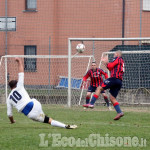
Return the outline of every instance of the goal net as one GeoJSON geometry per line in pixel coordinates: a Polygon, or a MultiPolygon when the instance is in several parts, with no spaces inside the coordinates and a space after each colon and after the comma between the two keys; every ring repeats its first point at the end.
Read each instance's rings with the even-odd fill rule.
{"type": "MultiPolygon", "coordinates": [[[[84,44],[86,48],[86,55],[92,54],[97,63],[97,67],[99,67],[105,71],[110,75],[110,73],[105,66],[101,63],[100,59],[101,59],[102,55],[108,55],[109,61],[112,61],[115,51],[120,50],[121,50],[123,55],[122,56],[124,60],[125,64],[125,72],[123,78],[123,84],[122,88],[117,97],[117,99],[120,103],[128,105],[134,104],[143,104],[147,105],[150,104],[150,43],[150,38],[70,38],[71,47],[74,47],[75,43],[79,43],[80,42],[84,44]]],[[[81,99],[78,104],[82,104],[86,102],[85,101],[87,89],[84,89],[82,95],[81,99]]],[[[103,97],[101,95],[96,102],[97,106],[101,103],[104,103],[103,97]]],[[[109,95],[109,90],[107,90],[105,94],[109,95]]],[[[104,77],[103,78],[105,81],[104,77]]]]}
{"type": "Polygon", "coordinates": [[[80,97],[82,82],[82,78],[88,69],[92,56],[85,56],[79,55],[71,56],[71,64],[72,68],[69,73],[68,68],[68,56],[66,55],[57,56],[53,55],[49,56],[50,55],[22,55],[14,56],[12,55],[2,56],[0,63],[0,103],[5,103],[10,90],[7,84],[8,84],[9,81],[18,79],[18,66],[16,62],[15,61],[15,57],[20,57],[23,63],[24,67],[25,78],[24,83],[25,87],[29,94],[30,98],[35,98],[44,104],[56,104],[71,105],[77,104],[80,97]],[[71,87],[72,88],[68,89],[68,74],[72,74],[71,75],[71,87]],[[68,102],[68,93],[70,89],[70,91],[72,96],[71,101],[72,102],[68,102]]]}
{"type": "MultiPolygon", "coordinates": [[[[149,99],[150,93],[150,50],[145,51],[145,50],[141,51],[124,51],[122,52],[122,56],[124,60],[125,64],[125,72],[123,78],[123,85],[121,90],[117,98],[119,99],[120,103],[129,104],[150,104],[150,97],[149,99]]],[[[113,56],[115,52],[105,52],[101,55],[108,55],[109,61],[111,61],[113,60],[113,56]]],[[[102,68],[110,74],[109,70],[105,67],[101,61],[100,66],[102,68]]]]}

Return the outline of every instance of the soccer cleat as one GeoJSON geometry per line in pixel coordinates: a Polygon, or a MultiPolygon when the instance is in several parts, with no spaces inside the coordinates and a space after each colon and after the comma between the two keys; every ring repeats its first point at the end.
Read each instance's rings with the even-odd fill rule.
{"type": "Polygon", "coordinates": [[[82,106],[88,108],[88,106],[91,104],[85,104],[82,106]]]}
{"type": "Polygon", "coordinates": [[[68,129],[73,129],[77,128],[77,125],[66,125],[65,128],[68,129]]]}
{"type": "Polygon", "coordinates": [[[94,107],[94,105],[89,104],[88,108],[89,108],[93,109],[94,107]]]}
{"type": "Polygon", "coordinates": [[[83,107],[90,108],[94,108],[94,105],[88,104],[84,104],[83,107]]]}
{"type": "Polygon", "coordinates": [[[119,113],[117,115],[114,119],[114,120],[118,120],[125,115],[124,114],[123,112],[119,113]]]}

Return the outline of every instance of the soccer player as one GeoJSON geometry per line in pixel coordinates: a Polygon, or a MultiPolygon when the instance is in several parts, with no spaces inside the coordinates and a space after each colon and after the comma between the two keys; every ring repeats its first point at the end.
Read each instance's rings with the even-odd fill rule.
{"type": "Polygon", "coordinates": [[[77,127],[76,125],[67,125],[65,124],[52,119],[45,115],[42,109],[41,103],[35,99],[31,99],[28,94],[24,87],[24,70],[22,62],[20,58],[15,58],[15,59],[18,64],[19,71],[18,76],[18,82],[17,80],[13,80],[9,82],[9,85],[11,89],[11,91],[7,99],[7,114],[9,118],[11,123],[15,123],[15,121],[13,118],[12,107],[14,106],[18,111],[18,112],[22,113],[32,120],[40,122],[45,123],[51,124],[53,126],[60,127],[68,129],[73,129],[77,127]]]}
{"type": "Polygon", "coordinates": [[[114,58],[112,62],[109,63],[108,61],[108,57],[105,57],[101,58],[102,61],[107,67],[111,72],[111,77],[105,80],[103,84],[97,88],[97,89],[91,100],[91,104],[95,103],[96,100],[99,96],[102,90],[103,91],[107,89],[111,89],[109,90],[110,94],[110,99],[117,113],[117,116],[113,119],[115,120],[119,120],[122,116],[123,118],[124,114],[121,110],[119,104],[116,99],[117,96],[122,86],[122,82],[124,71],[124,62],[122,58],[122,52],[120,51],[116,51],[114,54],[114,58]]]}
{"type": "MultiPolygon", "coordinates": [[[[89,87],[88,90],[86,97],[86,104],[82,106],[84,107],[88,107],[92,108],[94,107],[94,103],[92,101],[90,104],[90,98],[92,93],[96,91],[97,87],[102,85],[103,82],[102,75],[106,76],[105,77],[106,80],[108,77],[107,73],[105,72],[101,69],[96,67],[96,62],[92,62],[92,66],[91,68],[86,74],[83,78],[83,82],[84,82],[90,77],[91,82],[89,87]]],[[[105,91],[103,91],[101,92],[103,96],[109,110],[111,110],[111,107],[109,105],[109,101],[106,94],[105,95],[105,91]]]]}

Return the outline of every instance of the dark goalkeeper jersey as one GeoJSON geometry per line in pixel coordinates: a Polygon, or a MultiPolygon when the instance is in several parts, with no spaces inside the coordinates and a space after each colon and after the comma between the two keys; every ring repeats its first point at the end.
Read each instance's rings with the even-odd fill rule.
{"type": "Polygon", "coordinates": [[[103,82],[102,75],[106,76],[105,77],[106,80],[108,77],[107,73],[102,70],[103,69],[96,68],[96,70],[94,71],[91,69],[89,70],[83,78],[83,81],[87,81],[85,80],[90,77],[91,81],[91,86],[96,87],[100,86],[103,82]]]}
{"type": "Polygon", "coordinates": [[[124,62],[122,58],[123,57],[115,57],[113,61],[109,63],[108,63],[107,67],[111,72],[111,77],[117,78],[121,80],[123,79],[124,69],[124,62]]]}

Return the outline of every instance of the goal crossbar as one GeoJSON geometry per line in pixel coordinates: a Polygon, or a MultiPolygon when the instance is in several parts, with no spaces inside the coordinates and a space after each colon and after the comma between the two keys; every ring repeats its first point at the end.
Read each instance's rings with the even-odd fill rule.
{"type": "Polygon", "coordinates": [[[141,41],[150,40],[150,37],[144,37],[140,38],[68,38],[69,41],[141,41]]]}
{"type": "MultiPolygon", "coordinates": [[[[132,53],[136,54],[139,54],[150,53],[150,50],[145,50],[147,51],[144,50],[142,51],[122,51],[123,54],[134,54],[132,53]]],[[[116,52],[114,51],[112,52],[103,52],[103,54],[114,54],[116,52]]]]}
{"type": "MultiPolygon", "coordinates": [[[[3,58],[12,58],[13,56],[13,58],[17,57],[22,58],[68,58],[68,55],[4,55],[6,56],[2,56],[1,60],[3,58]]],[[[81,56],[75,55],[76,56],[72,55],[71,58],[85,58],[94,57],[91,55],[79,55],[81,56]]]]}

